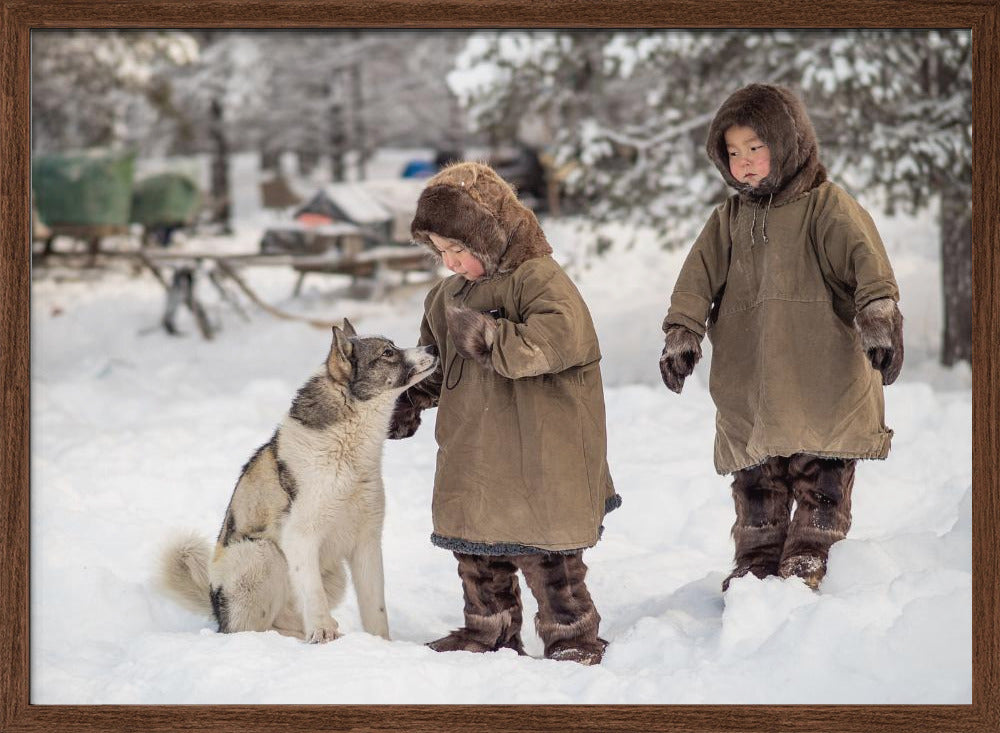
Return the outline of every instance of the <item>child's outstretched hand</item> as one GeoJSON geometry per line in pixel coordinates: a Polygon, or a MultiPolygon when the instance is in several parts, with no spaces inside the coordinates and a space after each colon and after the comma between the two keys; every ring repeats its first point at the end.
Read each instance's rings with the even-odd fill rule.
{"type": "Polygon", "coordinates": [[[390,421],[388,433],[388,439],[404,439],[413,436],[421,423],[420,411],[422,411],[420,407],[413,404],[407,393],[403,393],[397,400],[390,421]]]}
{"type": "Polygon", "coordinates": [[[874,368],[881,372],[883,385],[891,385],[899,375],[902,366],[904,354],[902,326],[903,318],[895,301],[890,298],[882,298],[871,302],[858,312],[855,321],[857,329],[860,335],[862,348],[874,368]]]}
{"type": "Polygon", "coordinates": [[[662,379],[667,388],[676,393],[681,393],[685,379],[693,372],[695,364],[701,359],[700,337],[692,331],[682,325],[672,325],[665,331],[665,344],[659,362],[662,379]]]}

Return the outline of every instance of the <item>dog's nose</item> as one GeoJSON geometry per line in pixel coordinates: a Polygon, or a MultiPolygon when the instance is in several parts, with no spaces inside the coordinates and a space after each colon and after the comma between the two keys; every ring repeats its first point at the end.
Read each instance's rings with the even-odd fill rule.
{"type": "Polygon", "coordinates": [[[439,354],[438,348],[434,345],[429,345],[424,347],[428,354],[432,356],[437,357],[439,354]]]}

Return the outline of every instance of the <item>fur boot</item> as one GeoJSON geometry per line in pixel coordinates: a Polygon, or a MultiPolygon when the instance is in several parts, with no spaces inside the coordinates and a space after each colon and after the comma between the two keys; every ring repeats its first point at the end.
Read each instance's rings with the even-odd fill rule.
{"type": "Polygon", "coordinates": [[[799,576],[812,588],[816,590],[826,573],[829,550],[833,543],[845,537],[851,525],[851,499],[856,463],[854,459],[823,459],[798,453],[789,459],[788,476],[796,503],[796,509],[791,521],[780,562],[781,577],[799,576]]]}
{"type": "Polygon", "coordinates": [[[778,574],[782,553],[789,527],[792,497],[791,488],[786,478],[788,458],[770,458],[764,465],[735,472],[732,491],[736,512],[736,520],[732,529],[735,546],[734,569],[723,582],[721,590],[726,591],[732,579],[752,573],[759,578],[778,574]]]}
{"type": "Polygon", "coordinates": [[[585,665],[600,664],[608,642],[598,637],[600,618],[585,584],[586,566],[582,561],[582,551],[572,554],[550,553],[517,557],[518,565],[524,573],[526,581],[537,601],[536,629],[544,644],[544,657],[550,659],[572,661],[585,665]]]}
{"type": "Polygon", "coordinates": [[[465,626],[440,639],[427,643],[429,647],[439,652],[454,651],[488,652],[506,648],[514,649],[520,655],[525,654],[520,634],[522,622],[522,612],[518,579],[516,575],[517,568],[508,558],[456,553],[458,561],[458,572],[463,584],[465,626]]]}

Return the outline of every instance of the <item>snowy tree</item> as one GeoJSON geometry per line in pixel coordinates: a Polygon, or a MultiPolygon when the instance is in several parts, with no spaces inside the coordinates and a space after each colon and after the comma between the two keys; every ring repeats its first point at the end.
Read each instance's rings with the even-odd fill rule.
{"type": "Polygon", "coordinates": [[[143,149],[152,138],[151,129],[162,112],[161,79],[165,70],[190,64],[198,58],[198,46],[190,34],[173,32],[70,31],[37,31],[32,33],[32,147],[35,152],[100,147],[130,147],[143,149]]]}
{"type": "Polygon", "coordinates": [[[376,147],[391,145],[460,148],[464,138],[457,102],[444,80],[455,53],[463,45],[468,32],[436,32],[432,33],[335,31],[329,32],[277,32],[253,36],[266,50],[262,55],[269,72],[264,91],[267,103],[255,125],[262,148],[272,160],[278,152],[295,151],[308,161],[328,157],[333,178],[342,179],[348,174],[348,155],[355,163],[355,174],[364,178],[364,162],[376,147]]]}
{"type": "Polygon", "coordinates": [[[212,221],[227,232],[231,230],[231,200],[229,174],[231,153],[246,144],[246,130],[264,107],[261,91],[266,77],[261,50],[249,34],[210,30],[192,32],[201,47],[197,62],[173,73],[164,84],[164,96],[169,99],[171,114],[164,117],[164,124],[170,127],[173,152],[206,152],[211,156],[209,189],[212,221]]]}
{"type": "Polygon", "coordinates": [[[816,124],[833,156],[833,170],[848,172],[859,187],[881,194],[888,212],[900,207],[912,213],[939,199],[944,306],[944,328],[941,359],[946,365],[971,358],[972,259],[971,216],[971,35],[965,31],[870,31],[829,39],[815,48],[816,55],[801,78],[807,97],[834,100],[834,105],[816,104],[816,124]]]}
{"type": "Polygon", "coordinates": [[[565,185],[587,203],[587,211],[599,221],[613,219],[656,228],[666,246],[686,246],[695,237],[707,210],[724,196],[724,185],[703,151],[708,124],[721,102],[736,88],[758,80],[788,85],[803,96],[815,122],[825,160],[833,176],[856,191],[880,197],[888,211],[901,206],[916,211],[940,197],[946,319],[943,358],[946,364],[970,356],[971,318],[971,241],[969,236],[971,67],[969,33],[962,31],[718,31],[634,31],[614,33],[479,33],[471,38],[449,78],[476,129],[513,136],[516,122],[534,115],[548,119],[556,165],[570,170],[565,185]],[[600,94],[597,99],[565,101],[569,95],[600,94]],[[586,86],[573,85],[584,77],[586,86]]]}

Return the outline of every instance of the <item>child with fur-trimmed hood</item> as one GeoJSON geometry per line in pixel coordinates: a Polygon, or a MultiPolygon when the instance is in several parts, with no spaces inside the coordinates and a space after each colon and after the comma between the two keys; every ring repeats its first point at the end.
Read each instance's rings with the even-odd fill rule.
{"type": "Polygon", "coordinates": [[[428,644],[435,650],[487,652],[509,647],[524,654],[520,633],[522,615],[517,570],[521,570],[538,604],[536,629],[545,644],[544,657],[599,664],[607,642],[598,637],[599,616],[586,587],[582,551],[598,542],[605,513],[618,505],[606,459],[606,427],[598,341],[588,309],[571,280],[550,255],[550,247],[533,213],[519,202],[512,188],[485,164],[466,162],[451,165],[427,181],[410,229],[414,240],[427,246],[454,274],[432,288],[425,301],[419,344],[436,346],[440,354],[439,371],[399,397],[389,437],[407,438],[419,427],[421,410],[437,406],[436,437],[439,446],[432,504],[434,545],[454,551],[464,592],[464,627],[428,644]]]}
{"type": "Polygon", "coordinates": [[[663,326],[666,341],[659,364],[665,385],[678,394],[701,354],[700,341],[707,332],[713,347],[709,388],[717,408],[715,466],[719,474],[733,474],[735,562],[723,588],[736,576],[798,576],[815,589],[825,575],[829,546],[846,535],[851,523],[851,496],[857,459],[885,459],[893,432],[884,423],[883,386],[895,382],[903,362],[902,317],[897,306],[899,294],[890,263],[871,216],[842,188],[827,180],[813,127],[800,100],[786,88],[754,83],[735,92],[722,105],[710,126],[706,152],[736,194],[715,210],[691,250],[679,274],[663,326]]]}

